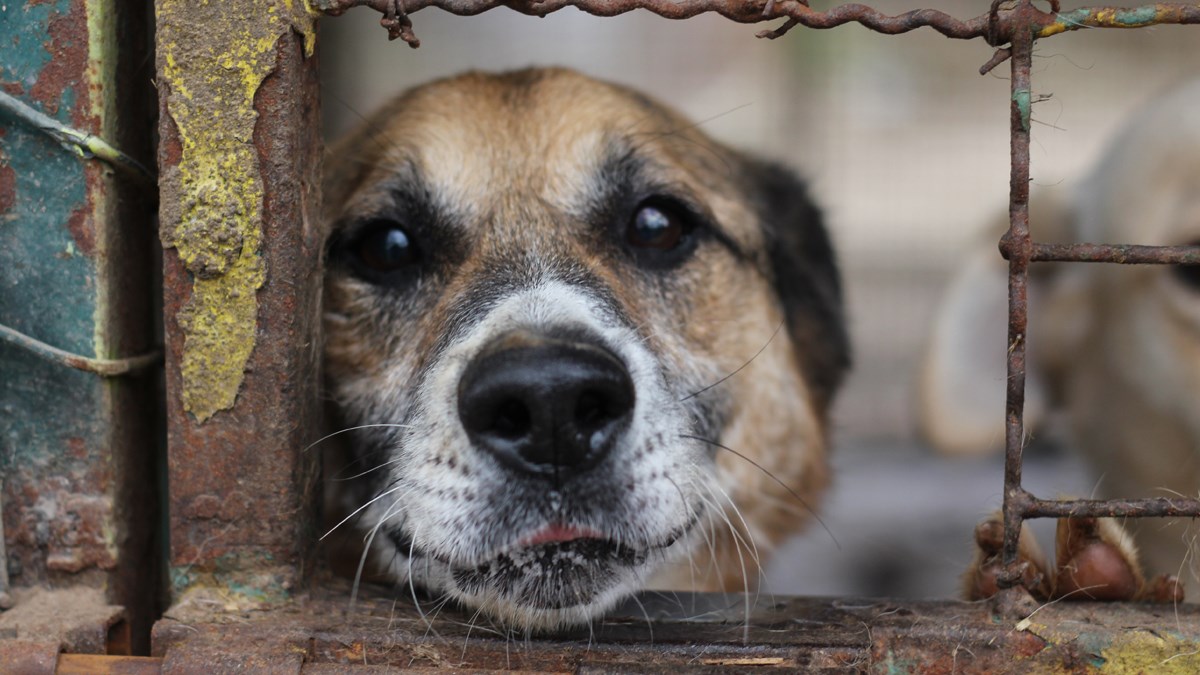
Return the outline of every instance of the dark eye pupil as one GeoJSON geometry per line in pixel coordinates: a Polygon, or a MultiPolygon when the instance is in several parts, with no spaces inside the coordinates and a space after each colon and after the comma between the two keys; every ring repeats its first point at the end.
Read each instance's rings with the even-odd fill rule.
{"type": "Polygon", "coordinates": [[[630,243],[636,246],[665,249],[674,248],[680,241],[683,234],[683,229],[678,219],[658,208],[653,206],[643,206],[636,212],[629,234],[630,243]]]}
{"type": "Polygon", "coordinates": [[[360,240],[357,251],[363,263],[374,270],[382,272],[391,272],[417,261],[417,249],[405,231],[396,225],[383,225],[373,229],[360,240]]]}

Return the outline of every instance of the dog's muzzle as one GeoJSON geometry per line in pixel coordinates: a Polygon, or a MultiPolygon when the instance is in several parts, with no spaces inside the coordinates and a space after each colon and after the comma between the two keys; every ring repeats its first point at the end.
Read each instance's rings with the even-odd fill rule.
{"type": "Polygon", "coordinates": [[[521,474],[550,477],[557,482],[592,469],[606,458],[630,423],[635,403],[635,390],[629,373],[623,362],[609,350],[590,342],[558,339],[519,331],[495,339],[471,361],[459,382],[458,413],[473,446],[492,454],[502,465],[521,474]]]}

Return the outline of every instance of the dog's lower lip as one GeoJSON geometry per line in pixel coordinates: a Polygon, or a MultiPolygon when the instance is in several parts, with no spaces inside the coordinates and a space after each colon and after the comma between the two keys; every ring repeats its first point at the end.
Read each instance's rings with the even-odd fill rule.
{"type": "Polygon", "coordinates": [[[553,523],[520,540],[517,545],[518,548],[525,548],[550,543],[559,543],[573,541],[577,539],[606,539],[600,532],[587,528],[553,523]]]}

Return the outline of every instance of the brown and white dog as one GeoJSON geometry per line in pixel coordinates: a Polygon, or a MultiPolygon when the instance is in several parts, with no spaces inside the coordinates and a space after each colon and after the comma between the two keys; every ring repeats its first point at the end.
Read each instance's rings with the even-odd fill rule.
{"type": "MultiPolygon", "coordinates": [[[[1200,492],[1200,267],[1066,263],[1031,267],[1027,420],[1035,428],[1052,409],[1066,412],[1070,441],[1088,457],[1101,479],[1098,492],[1104,497],[1195,496],[1200,492]]],[[[1200,243],[1200,80],[1195,80],[1152,101],[1126,124],[1073,198],[1054,201],[1035,193],[1031,226],[1036,241],[1179,245],[1200,243]]],[[[959,455],[998,447],[1003,441],[1005,282],[1006,266],[996,253],[994,241],[961,271],[942,309],[922,372],[922,423],[927,434],[938,447],[959,455]]],[[[1151,570],[1177,572],[1194,563],[1195,533],[1189,520],[1170,523],[1152,520],[1135,523],[1136,539],[1151,570]]]]}
{"type": "Polygon", "coordinates": [[[334,149],[326,173],[326,219],[330,232],[325,304],[325,364],[329,391],[347,435],[354,479],[338,498],[369,538],[374,559],[392,580],[456,600],[511,626],[542,629],[590,621],[642,586],[742,590],[766,548],[802,525],[827,481],[825,413],[849,362],[839,279],[828,236],[804,186],[785,170],[725,148],[674,112],[632,91],[563,70],[534,69],[498,75],[468,74],[419,87],[397,98],[334,149]]]}

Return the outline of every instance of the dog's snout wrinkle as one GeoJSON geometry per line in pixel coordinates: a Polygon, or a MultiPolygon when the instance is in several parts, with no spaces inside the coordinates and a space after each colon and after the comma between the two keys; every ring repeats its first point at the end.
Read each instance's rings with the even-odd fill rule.
{"type": "Polygon", "coordinates": [[[561,478],[568,474],[585,472],[599,464],[608,454],[631,419],[635,401],[634,385],[624,364],[608,350],[586,343],[561,341],[522,335],[520,339],[500,338],[504,346],[485,350],[469,365],[460,382],[458,398],[460,420],[475,446],[492,454],[506,466],[526,474],[545,475],[561,478]]]}

